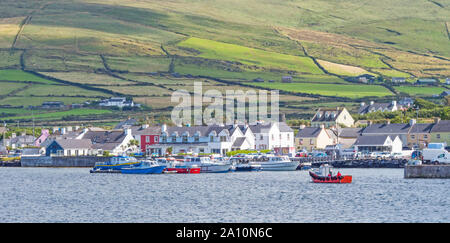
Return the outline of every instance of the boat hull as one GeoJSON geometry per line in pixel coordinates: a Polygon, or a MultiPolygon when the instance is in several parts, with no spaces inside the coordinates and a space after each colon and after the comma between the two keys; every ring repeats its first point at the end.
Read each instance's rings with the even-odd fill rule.
{"type": "Polygon", "coordinates": [[[298,165],[299,167],[300,162],[296,161],[293,161],[289,162],[276,162],[272,163],[270,162],[252,163],[255,164],[261,165],[261,169],[264,171],[293,171],[297,170],[298,165]]]}
{"type": "Polygon", "coordinates": [[[346,175],[339,177],[335,176],[330,178],[331,177],[320,176],[310,171],[309,173],[312,179],[312,182],[317,183],[335,183],[340,184],[351,183],[352,181],[352,176],[350,175],[346,175]]]}
{"type": "Polygon", "coordinates": [[[224,165],[216,164],[208,165],[202,164],[201,166],[200,164],[201,172],[202,173],[226,173],[230,171],[231,169],[231,164],[222,164],[224,165]]]}
{"type": "Polygon", "coordinates": [[[150,167],[145,167],[127,168],[123,168],[121,171],[122,174],[161,174],[164,170],[167,167],[165,166],[154,166],[150,167]]]}
{"type": "Polygon", "coordinates": [[[127,163],[112,165],[98,165],[94,166],[93,170],[120,170],[125,168],[129,168],[140,165],[141,162],[133,162],[131,163],[127,163]]]}
{"type": "Polygon", "coordinates": [[[179,174],[199,174],[201,169],[202,168],[191,168],[185,167],[187,168],[166,168],[166,171],[171,172],[175,172],[179,174]]]}

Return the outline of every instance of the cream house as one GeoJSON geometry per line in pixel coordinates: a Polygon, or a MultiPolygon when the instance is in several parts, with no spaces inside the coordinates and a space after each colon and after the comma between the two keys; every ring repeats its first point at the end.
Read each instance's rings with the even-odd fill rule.
{"type": "Polygon", "coordinates": [[[301,126],[295,138],[295,143],[297,150],[305,150],[310,151],[318,149],[324,149],[328,145],[333,145],[333,139],[323,126],[319,127],[305,127],[301,126]]]}
{"type": "Polygon", "coordinates": [[[319,127],[323,124],[325,128],[334,127],[350,127],[354,126],[354,122],[355,122],[351,115],[345,107],[339,107],[335,108],[319,108],[319,109],[311,120],[311,126],[314,127],[319,127]]]}

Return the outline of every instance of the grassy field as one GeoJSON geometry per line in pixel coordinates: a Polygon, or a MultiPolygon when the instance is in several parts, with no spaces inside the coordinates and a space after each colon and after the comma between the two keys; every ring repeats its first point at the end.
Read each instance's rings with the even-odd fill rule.
{"type": "MultiPolygon", "coordinates": [[[[343,97],[354,99],[371,96],[383,98],[394,94],[381,85],[365,85],[346,82],[346,78],[368,73],[388,79],[392,77],[407,77],[410,82],[419,77],[445,78],[450,76],[450,49],[448,32],[445,23],[450,23],[450,5],[447,1],[385,0],[293,0],[289,1],[267,0],[139,0],[62,0],[58,1],[2,0],[0,7],[0,105],[24,106],[39,105],[44,101],[59,100],[68,104],[84,102],[99,97],[110,97],[108,90],[135,97],[136,101],[155,108],[166,108],[171,106],[168,97],[172,90],[183,88],[191,90],[193,81],[206,80],[205,88],[225,90],[224,83],[232,81],[229,89],[248,89],[244,85],[324,96],[316,100],[318,105],[334,104],[329,96],[343,97]],[[65,85],[30,74],[26,69],[80,85],[65,85]],[[281,83],[281,76],[291,75],[294,83],[281,83]],[[5,96],[26,85],[26,89],[13,95],[5,96]],[[91,91],[89,87],[106,89],[107,91],[91,91]],[[263,83],[251,82],[257,78],[263,78],[263,83]]],[[[297,113],[306,114],[304,109],[313,109],[306,100],[294,95],[285,95],[282,109],[293,116],[297,113]]],[[[414,96],[429,97],[442,91],[443,87],[406,87],[394,87],[399,92],[414,96]]]]}
{"type": "Polygon", "coordinates": [[[37,76],[20,70],[12,70],[6,69],[8,70],[0,70],[0,81],[8,81],[27,82],[31,82],[47,84],[58,84],[54,82],[37,76]]]}
{"type": "Polygon", "coordinates": [[[56,120],[69,116],[80,116],[99,115],[110,114],[113,112],[108,110],[90,109],[72,109],[74,110],[56,112],[52,112],[33,115],[4,117],[1,119],[6,120],[11,120],[9,119],[18,120],[25,120],[29,119],[42,120],[56,120]]]}
{"type": "Polygon", "coordinates": [[[225,43],[193,37],[179,43],[178,46],[188,48],[195,49],[201,53],[196,56],[209,59],[214,59],[238,62],[248,65],[253,65],[271,69],[292,70],[301,73],[323,74],[323,73],[314,63],[310,58],[283,54],[256,49],[238,45],[225,43]]]}
{"type": "Polygon", "coordinates": [[[26,86],[26,84],[20,83],[1,82],[0,82],[0,96],[2,95],[6,95],[10,93],[15,90],[17,90],[26,86]]]}
{"type": "Polygon", "coordinates": [[[252,83],[252,85],[272,89],[277,89],[290,92],[314,94],[328,96],[344,97],[355,98],[359,98],[371,96],[378,97],[393,95],[389,90],[384,87],[376,85],[349,85],[327,84],[319,84],[297,83],[252,83]]]}
{"type": "Polygon", "coordinates": [[[400,87],[395,87],[395,90],[401,92],[411,95],[424,96],[428,96],[438,94],[438,95],[444,91],[449,89],[447,89],[442,87],[438,87],[410,86],[398,86],[400,87]]]}

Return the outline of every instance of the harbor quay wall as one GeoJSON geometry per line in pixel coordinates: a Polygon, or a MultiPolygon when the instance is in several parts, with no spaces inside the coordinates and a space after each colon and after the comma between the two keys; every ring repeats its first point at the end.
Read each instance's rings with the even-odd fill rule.
{"type": "Polygon", "coordinates": [[[450,178],[450,165],[406,165],[404,171],[404,178],[450,178]]]}
{"type": "Polygon", "coordinates": [[[21,166],[24,167],[93,167],[96,162],[105,162],[109,160],[109,157],[89,156],[84,156],[62,157],[40,156],[34,157],[21,157],[21,166]]]}

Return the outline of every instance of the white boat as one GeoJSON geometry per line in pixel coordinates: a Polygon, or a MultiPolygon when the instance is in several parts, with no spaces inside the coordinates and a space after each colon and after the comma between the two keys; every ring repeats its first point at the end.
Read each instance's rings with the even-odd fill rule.
{"type": "Polygon", "coordinates": [[[201,169],[200,173],[225,173],[230,171],[232,166],[231,163],[224,163],[214,162],[208,157],[189,157],[185,159],[184,164],[188,166],[198,165],[201,169]]]}
{"type": "Polygon", "coordinates": [[[250,165],[257,165],[255,164],[261,165],[262,170],[265,171],[295,171],[301,162],[297,161],[291,161],[288,156],[274,156],[276,157],[271,157],[266,161],[262,161],[250,162],[250,165]]]}

